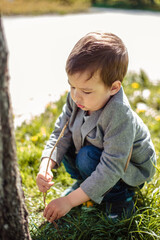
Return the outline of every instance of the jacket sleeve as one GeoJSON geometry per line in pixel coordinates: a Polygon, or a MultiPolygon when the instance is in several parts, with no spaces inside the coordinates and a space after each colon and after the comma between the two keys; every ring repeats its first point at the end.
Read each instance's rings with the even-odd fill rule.
{"type": "Polygon", "coordinates": [[[100,203],[105,195],[119,180],[124,174],[124,170],[134,139],[134,123],[129,108],[121,108],[117,105],[113,106],[115,107],[110,108],[109,112],[106,111],[102,119],[102,123],[104,134],[103,141],[103,145],[104,149],[101,156],[100,161],[96,169],[81,185],[82,190],[95,202],[100,203]]]}
{"type": "MultiPolygon", "coordinates": [[[[54,130],[50,136],[50,138],[47,143],[42,153],[42,155],[41,159],[46,158],[44,157],[49,157],[54,146],[64,126],[69,119],[71,115],[72,111],[72,108],[70,98],[70,94],[68,94],[66,103],[63,108],[63,110],[61,114],[56,121],[54,130]]],[[[53,153],[52,154],[51,159],[55,161],[57,163],[56,167],[58,167],[60,164],[63,158],[63,157],[71,143],[72,135],[70,131],[68,125],[67,128],[66,128],[63,136],[58,143],[53,153]]]]}

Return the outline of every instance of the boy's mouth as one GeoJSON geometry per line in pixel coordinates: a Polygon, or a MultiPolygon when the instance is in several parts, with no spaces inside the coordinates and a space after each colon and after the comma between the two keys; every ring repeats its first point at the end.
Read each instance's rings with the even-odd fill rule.
{"type": "Polygon", "coordinates": [[[82,109],[86,106],[84,106],[82,105],[77,103],[77,106],[82,109]]]}

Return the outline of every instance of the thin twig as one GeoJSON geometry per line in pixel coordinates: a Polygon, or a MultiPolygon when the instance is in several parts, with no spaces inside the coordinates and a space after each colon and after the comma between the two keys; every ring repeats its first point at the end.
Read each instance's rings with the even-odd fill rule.
{"type": "Polygon", "coordinates": [[[127,161],[124,169],[124,171],[125,173],[127,169],[131,158],[133,147],[132,145],[127,161]]]}
{"type": "MultiPolygon", "coordinates": [[[[45,175],[46,178],[48,169],[52,154],[53,154],[53,152],[55,149],[60,139],[63,137],[64,133],[65,130],[67,126],[69,121],[67,121],[67,122],[64,126],[55,144],[50,154],[47,165],[45,175]]],[[[43,198],[44,206],[46,206],[46,200],[45,202],[47,193],[46,191],[44,194],[43,192],[43,198]]]]}
{"type": "MultiPolygon", "coordinates": [[[[64,126],[55,144],[50,154],[47,165],[45,174],[45,178],[47,176],[48,166],[49,168],[49,163],[51,159],[52,154],[56,147],[60,139],[63,137],[64,133],[65,130],[68,124],[69,120],[68,120],[66,124],[64,126]]],[[[47,192],[44,193],[43,191],[43,200],[45,208],[46,206],[46,200],[45,202],[46,198],[47,192]]],[[[54,220],[53,223],[54,226],[57,230],[59,232],[58,226],[56,222],[54,220]]]]}

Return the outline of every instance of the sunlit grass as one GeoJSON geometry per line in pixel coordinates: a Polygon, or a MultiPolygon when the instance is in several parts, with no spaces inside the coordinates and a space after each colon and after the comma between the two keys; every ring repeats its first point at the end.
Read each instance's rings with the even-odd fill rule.
{"type": "Polygon", "coordinates": [[[63,14],[81,12],[87,11],[89,7],[93,6],[98,7],[116,8],[129,9],[138,9],[147,10],[160,11],[160,1],[158,0],[154,0],[154,5],[152,1],[136,1],[120,0],[122,1],[116,0],[106,0],[108,1],[98,0],[94,1],[90,0],[1,0],[0,3],[0,14],[3,15],[9,15],[7,16],[16,15],[32,15],[53,14],[63,14]]]}
{"type": "MultiPolygon", "coordinates": [[[[82,205],[73,209],[64,217],[57,221],[58,229],[55,228],[53,224],[47,223],[43,218],[43,211],[44,207],[42,194],[38,191],[35,180],[39,167],[41,154],[45,144],[48,139],[50,134],[54,128],[54,124],[56,119],[60,113],[66,98],[66,94],[59,99],[56,103],[49,103],[46,107],[45,112],[32,120],[30,124],[23,123],[22,126],[16,129],[17,154],[18,158],[26,200],[26,204],[29,212],[29,225],[31,234],[33,240],[57,240],[61,239],[70,240],[99,240],[103,239],[130,240],[140,240],[138,239],[151,240],[160,239],[160,164],[159,166],[160,155],[160,84],[153,85],[149,80],[145,73],[141,70],[140,74],[133,73],[129,74],[125,80],[123,85],[132,107],[144,121],[150,130],[153,142],[156,150],[158,163],[156,174],[151,182],[145,184],[142,190],[138,192],[135,197],[135,206],[137,210],[130,219],[125,219],[115,223],[107,221],[105,217],[105,205],[89,204],[86,206],[82,205]]],[[[47,195],[47,203],[52,199],[59,197],[63,190],[73,182],[62,165],[58,170],[53,170],[55,184],[47,195]]]]}
{"type": "Polygon", "coordinates": [[[0,13],[3,15],[36,15],[57,13],[60,14],[72,13],[85,11],[89,8],[90,4],[90,0],[56,0],[1,0],[0,3],[0,13]]]}

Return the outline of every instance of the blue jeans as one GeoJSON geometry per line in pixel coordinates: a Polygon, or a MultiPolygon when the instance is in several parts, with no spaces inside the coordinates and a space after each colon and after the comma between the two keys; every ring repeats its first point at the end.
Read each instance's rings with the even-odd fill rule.
{"type": "MultiPolygon", "coordinates": [[[[96,168],[100,161],[100,157],[102,153],[102,150],[92,145],[90,145],[81,148],[77,155],[75,154],[75,150],[73,146],[72,146],[64,157],[63,162],[67,172],[71,175],[71,178],[73,178],[77,180],[84,180],[91,175],[91,174],[96,168]]],[[[119,180],[113,187],[113,188],[108,191],[104,196],[103,200],[108,202],[125,201],[129,201],[133,197],[135,193],[135,189],[125,183],[121,180],[119,180]]]]}

